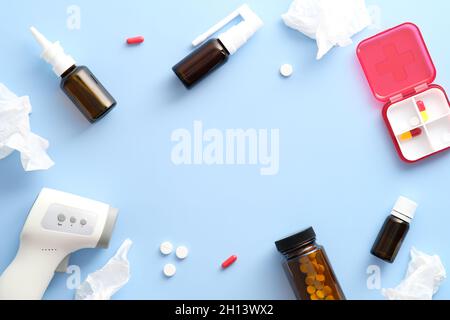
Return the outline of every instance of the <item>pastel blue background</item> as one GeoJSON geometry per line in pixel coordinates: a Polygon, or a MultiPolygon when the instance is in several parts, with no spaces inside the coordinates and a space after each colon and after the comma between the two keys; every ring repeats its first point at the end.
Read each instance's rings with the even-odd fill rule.
{"type": "MultiPolygon", "coordinates": [[[[2,1],[0,13],[0,80],[19,95],[30,95],[34,110],[31,121],[33,131],[51,141],[49,152],[57,165],[47,172],[23,173],[18,153],[0,162],[0,270],[6,268],[16,253],[20,232],[31,205],[42,187],[50,187],[110,203],[122,210],[109,250],[87,250],[75,254],[70,262],[81,266],[83,277],[103,266],[128,236],[135,244],[130,254],[132,280],[114,297],[118,299],[294,299],[293,294],[280,264],[282,260],[274,247],[274,241],[312,225],[316,228],[319,243],[324,244],[348,299],[382,299],[380,292],[368,290],[366,268],[373,263],[382,267],[382,287],[398,285],[406,270],[411,246],[440,255],[445,265],[450,269],[450,205],[448,184],[450,180],[449,152],[414,165],[403,164],[398,158],[381,117],[381,104],[373,98],[356,58],[354,45],[333,50],[320,62],[315,61],[316,43],[284,26],[279,16],[289,8],[290,0],[247,0],[265,22],[265,27],[220,70],[191,91],[186,91],[172,73],[171,67],[190,52],[190,41],[241,4],[243,0],[111,1],[104,0],[44,1],[2,1]],[[206,128],[279,128],[281,134],[280,171],[277,176],[263,177],[256,166],[173,166],[170,156],[173,144],[170,140],[172,131],[179,128],[192,129],[194,120],[201,120],[206,128]],[[27,30],[33,24],[52,40],[60,40],[67,52],[92,69],[119,102],[117,109],[97,124],[90,125],[59,89],[58,81],[47,64],[39,58],[40,50],[27,30]],[[395,264],[387,265],[371,257],[368,251],[398,195],[408,196],[420,204],[416,219],[395,264]],[[159,243],[166,240],[187,245],[192,252],[188,260],[179,263],[174,257],[164,258],[158,252],[159,243]],[[71,31],[66,28],[66,9],[72,3],[81,7],[81,30],[71,31]],[[163,265],[174,261],[178,268],[177,276],[169,281],[162,276],[163,265]],[[220,263],[231,254],[239,254],[239,262],[225,273],[220,270],[220,263]],[[293,77],[287,80],[279,76],[278,69],[282,63],[290,63],[296,68],[293,77]],[[141,46],[127,47],[123,40],[133,35],[144,35],[147,41],[141,46]]],[[[438,70],[437,83],[450,90],[450,63],[448,58],[449,2],[445,1],[367,0],[381,9],[381,29],[369,29],[355,37],[355,43],[384,29],[410,20],[420,26],[438,70]]],[[[68,275],[62,274],[55,277],[46,295],[46,299],[71,299],[74,293],[64,286],[68,275]]],[[[436,298],[450,298],[450,282],[445,282],[436,298]]]]}

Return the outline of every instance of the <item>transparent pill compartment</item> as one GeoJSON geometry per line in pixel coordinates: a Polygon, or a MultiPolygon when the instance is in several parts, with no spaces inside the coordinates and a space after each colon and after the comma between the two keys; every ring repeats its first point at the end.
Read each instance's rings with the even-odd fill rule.
{"type": "Polygon", "coordinates": [[[406,23],[397,27],[390,29],[364,41],[359,45],[357,51],[358,57],[373,93],[376,98],[385,103],[383,110],[383,116],[393,141],[402,160],[413,163],[450,148],[450,104],[447,95],[442,87],[432,84],[436,77],[436,70],[422,36],[418,27],[411,23],[406,23]]]}

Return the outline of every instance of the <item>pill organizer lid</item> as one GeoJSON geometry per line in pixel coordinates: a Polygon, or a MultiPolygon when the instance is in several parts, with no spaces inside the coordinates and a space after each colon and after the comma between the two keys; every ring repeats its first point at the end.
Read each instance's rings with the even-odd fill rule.
{"type": "Polygon", "coordinates": [[[385,102],[404,95],[433,82],[436,76],[436,70],[419,28],[415,25],[411,23],[406,23],[376,35],[360,43],[357,50],[358,57],[373,93],[378,100],[385,102]]]}

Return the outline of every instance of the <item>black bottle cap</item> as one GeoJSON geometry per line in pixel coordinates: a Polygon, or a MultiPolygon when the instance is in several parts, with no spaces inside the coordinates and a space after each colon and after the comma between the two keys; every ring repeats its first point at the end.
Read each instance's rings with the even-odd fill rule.
{"type": "Polygon", "coordinates": [[[299,233],[293,235],[287,238],[280,240],[275,243],[276,246],[278,251],[282,253],[287,252],[300,246],[307,243],[315,240],[316,238],[316,234],[313,228],[311,227],[299,233]]]}

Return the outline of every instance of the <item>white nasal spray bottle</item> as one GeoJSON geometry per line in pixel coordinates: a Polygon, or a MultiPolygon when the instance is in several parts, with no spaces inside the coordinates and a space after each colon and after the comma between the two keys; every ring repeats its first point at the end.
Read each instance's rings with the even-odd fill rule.
{"type": "Polygon", "coordinates": [[[107,248],[116,222],[118,211],[107,204],[91,200],[74,195],[50,189],[43,189],[32,207],[22,232],[20,240],[20,247],[14,260],[0,277],[0,300],[41,300],[48,286],[56,272],[65,272],[68,265],[70,254],[82,249],[93,248],[107,248]]]}
{"type": "Polygon", "coordinates": [[[173,70],[187,88],[190,88],[212,71],[225,63],[230,55],[234,55],[263,25],[262,20],[253,12],[249,6],[245,4],[236,10],[192,42],[193,47],[201,46],[187,57],[173,67],[173,70]],[[242,21],[225,32],[219,35],[218,39],[211,39],[206,42],[204,42],[214,34],[219,31],[231,22],[238,17],[242,17],[242,21]]]}

